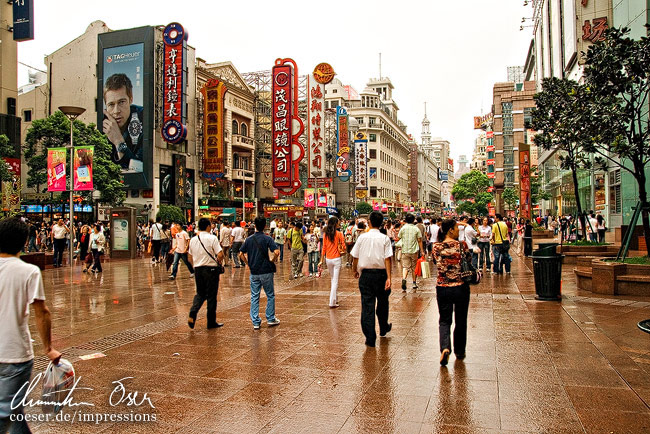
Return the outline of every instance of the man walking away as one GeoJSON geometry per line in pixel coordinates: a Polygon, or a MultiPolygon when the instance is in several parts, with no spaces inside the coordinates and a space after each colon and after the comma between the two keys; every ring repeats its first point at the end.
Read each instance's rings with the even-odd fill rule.
{"type": "Polygon", "coordinates": [[[207,328],[210,329],[224,326],[216,321],[217,302],[217,298],[219,279],[218,265],[223,262],[223,251],[216,236],[209,233],[210,227],[210,220],[206,218],[200,218],[198,226],[199,231],[196,236],[192,238],[189,244],[189,253],[193,259],[195,271],[196,291],[192,306],[189,313],[188,324],[190,328],[194,328],[198,312],[207,299],[207,328]]]}
{"type": "Polygon", "coordinates": [[[502,221],[502,217],[499,213],[495,215],[496,222],[492,227],[492,238],[494,258],[493,269],[493,274],[502,274],[504,264],[506,269],[506,273],[510,274],[509,247],[509,239],[507,233],[507,225],[502,221]]]}
{"type": "Polygon", "coordinates": [[[275,313],[274,280],[275,264],[279,254],[279,248],[272,238],[264,233],[266,222],[265,217],[257,217],[254,222],[256,230],[254,234],[246,239],[239,253],[241,260],[248,263],[250,271],[251,305],[250,310],[250,315],[254,330],[260,329],[261,321],[259,314],[259,301],[261,289],[263,288],[267,297],[266,316],[268,326],[271,327],[280,324],[280,320],[276,318],[275,313]],[[273,259],[269,260],[269,250],[273,255],[273,259]]]}
{"type": "Polygon", "coordinates": [[[413,290],[417,290],[417,277],[415,274],[415,269],[418,257],[420,252],[423,252],[422,237],[420,230],[414,225],[415,218],[413,214],[408,214],[405,219],[406,223],[400,230],[398,234],[398,241],[401,240],[402,257],[401,260],[403,270],[402,277],[402,288],[403,292],[406,292],[406,279],[410,270],[413,280],[413,290]]]}
{"type": "Polygon", "coordinates": [[[160,262],[160,258],[161,242],[163,227],[161,223],[161,218],[159,215],[156,219],[156,223],[151,226],[150,231],[150,235],[152,242],[152,263],[156,263],[160,262]]]}
{"type": "Polygon", "coordinates": [[[221,228],[219,233],[219,237],[220,243],[224,252],[224,265],[228,267],[228,260],[230,252],[231,240],[231,229],[225,222],[221,228]]]}
{"type": "Polygon", "coordinates": [[[366,341],[367,346],[374,347],[376,339],[375,321],[374,317],[376,313],[379,324],[380,336],[384,337],[392,328],[392,324],[388,323],[389,309],[389,297],[391,290],[391,265],[392,249],[390,239],[378,231],[383,221],[383,215],[377,211],[372,211],[369,217],[370,231],[359,236],[352,250],[354,276],[359,279],[359,288],[361,295],[362,308],[361,317],[361,325],[366,341]]]}
{"type": "Polygon", "coordinates": [[[57,363],[62,355],[51,346],[51,319],[50,312],[44,302],[45,298],[41,272],[37,266],[23,262],[19,257],[19,253],[27,241],[29,227],[18,218],[8,218],[0,222],[0,328],[2,332],[0,336],[0,433],[5,433],[8,429],[12,433],[30,433],[26,420],[19,415],[23,415],[23,405],[13,408],[12,402],[21,403],[25,397],[27,388],[23,386],[30,381],[34,358],[29,325],[29,305],[33,306],[35,317],[35,324],[43,343],[44,352],[51,361],[57,363]]]}
{"type": "Polygon", "coordinates": [[[181,231],[176,234],[175,240],[175,244],[174,259],[171,273],[169,277],[170,280],[174,280],[176,277],[180,260],[182,259],[188,269],[190,273],[190,277],[194,277],[195,270],[188,260],[188,249],[190,241],[190,238],[185,226],[183,226],[181,231]]]}
{"type": "Polygon", "coordinates": [[[295,279],[303,276],[302,270],[303,266],[303,239],[302,222],[297,221],[287,233],[287,242],[291,251],[292,273],[290,279],[295,279]]]}
{"type": "Polygon", "coordinates": [[[234,268],[241,268],[241,263],[239,257],[239,252],[242,245],[246,237],[245,232],[241,224],[244,222],[240,222],[234,226],[231,231],[231,242],[232,248],[233,262],[235,263],[234,268]]]}
{"type": "Polygon", "coordinates": [[[66,244],[66,236],[70,231],[68,227],[64,225],[63,219],[59,219],[57,223],[52,227],[51,236],[54,248],[54,255],[53,259],[55,268],[62,266],[63,254],[66,244]]]}

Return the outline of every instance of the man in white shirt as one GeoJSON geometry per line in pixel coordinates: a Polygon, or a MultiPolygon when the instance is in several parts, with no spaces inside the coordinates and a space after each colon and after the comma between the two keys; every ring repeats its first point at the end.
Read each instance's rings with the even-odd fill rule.
{"type": "Polygon", "coordinates": [[[389,297],[391,290],[391,264],[392,250],[390,238],[378,231],[383,221],[383,216],[379,211],[374,211],[369,215],[370,230],[360,235],[351,251],[351,255],[354,259],[352,266],[355,278],[359,278],[359,287],[361,295],[362,307],[361,318],[362,330],[366,338],[366,345],[374,348],[376,339],[375,320],[375,304],[380,331],[380,336],[384,337],[392,328],[392,324],[388,323],[389,309],[389,297]]]}
{"type": "Polygon", "coordinates": [[[596,217],[596,215],[592,210],[591,212],[588,219],[588,230],[590,238],[590,241],[595,242],[599,241],[598,240],[598,230],[597,232],[598,225],[598,221],[596,217]]]}
{"type": "Polygon", "coordinates": [[[458,222],[459,234],[458,241],[465,241],[465,228],[467,224],[468,218],[467,216],[462,216],[460,219],[459,224],[458,222]]]}
{"type": "Polygon", "coordinates": [[[221,228],[219,236],[220,243],[224,252],[224,265],[228,267],[228,261],[231,243],[231,229],[225,222],[221,228]]]}
{"type": "Polygon", "coordinates": [[[0,433],[5,433],[8,429],[12,433],[30,432],[25,419],[17,416],[23,414],[23,405],[12,408],[12,402],[21,403],[24,399],[27,388],[23,386],[30,381],[34,357],[29,326],[29,305],[34,307],[36,327],[42,339],[44,350],[49,359],[57,363],[62,354],[51,347],[51,322],[50,313],[44,302],[45,298],[41,273],[37,266],[25,263],[19,257],[19,253],[27,240],[29,231],[28,226],[18,218],[9,218],[0,221],[0,331],[0,406],[0,433]]]}
{"type": "Polygon", "coordinates": [[[150,235],[152,242],[152,263],[156,263],[160,262],[161,236],[163,229],[161,222],[161,217],[157,215],[156,219],[156,223],[151,226],[149,235],[150,235]]]}
{"type": "Polygon", "coordinates": [[[196,293],[189,313],[188,324],[190,328],[194,328],[198,312],[207,299],[207,329],[222,327],[223,323],[216,322],[217,298],[219,279],[218,265],[223,263],[223,251],[216,236],[209,233],[211,227],[209,218],[200,218],[198,225],[199,233],[189,241],[189,253],[193,258],[195,274],[196,288],[196,293]]]}
{"type": "Polygon", "coordinates": [[[174,280],[176,277],[180,260],[182,259],[188,269],[190,273],[190,277],[194,277],[194,268],[190,263],[188,259],[188,249],[190,241],[190,237],[186,230],[186,226],[183,226],[181,231],[177,232],[174,239],[175,243],[174,258],[171,273],[169,277],[170,280],[174,280]]]}
{"type": "Polygon", "coordinates": [[[66,246],[66,236],[70,231],[68,227],[64,224],[63,219],[59,219],[57,224],[53,225],[51,234],[53,245],[54,251],[54,255],[53,259],[55,268],[62,266],[63,254],[65,250],[66,246]]]}
{"type": "Polygon", "coordinates": [[[432,243],[436,243],[438,242],[438,238],[440,227],[441,222],[442,222],[441,218],[438,218],[433,221],[432,220],[431,229],[431,237],[430,239],[432,243]]]}
{"type": "Polygon", "coordinates": [[[233,260],[235,264],[234,268],[241,268],[241,264],[239,256],[239,251],[245,240],[245,231],[241,226],[241,222],[237,222],[233,227],[231,231],[231,240],[233,260]]]}

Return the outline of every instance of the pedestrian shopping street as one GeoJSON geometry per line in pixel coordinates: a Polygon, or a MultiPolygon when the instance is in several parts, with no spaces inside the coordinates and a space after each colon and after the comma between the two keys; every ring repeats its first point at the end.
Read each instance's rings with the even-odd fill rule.
{"type": "MultiPolygon", "coordinates": [[[[650,298],[620,297],[598,298],[590,293],[577,293],[571,268],[564,267],[562,303],[535,301],[530,260],[514,257],[512,276],[486,276],[480,285],[472,287],[466,360],[451,358],[448,367],[439,366],[438,321],[434,278],[425,280],[417,292],[401,293],[399,276],[393,275],[390,308],[392,331],[373,348],[366,348],[360,326],[360,300],[357,283],[349,268],[342,269],[338,309],[328,309],[329,278],[288,280],[290,264],[286,257],[276,276],[276,311],[281,325],[254,331],[248,315],[250,300],[247,269],[227,267],[220,284],[217,319],[226,326],[206,331],[204,306],[193,331],[185,323],[194,292],[194,281],[182,265],[176,281],[169,281],[163,266],[151,266],[148,259],[106,262],[102,275],[83,274],[78,265],[71,278],[69,267],[43,271],[47,300],[53,314],[54,347],[73,363],[80,383],[73,399],[95,403],[95,408],[79,407],[84,413],[156,413],[156,422],[30,423],[35,433],[106,432],[142,433],[371,432],[385,433],[568,432],[650,432],[650,337],[636,328],[636,322],[650,317],[650,298]],[[146,393],[153,406],[127,407],[124,402],[113,407],[109,404],[113,381],[133,376],[124,382],[127,392],[146,393]],[[106,356],[82,361],[80,357],[98,353],[106,356]]],[[[34,374],[46,367],[38,336],[32,324],[36,356],[34,374]]],[[[70,406],[62,412],[75,412],[70,406]]]]}

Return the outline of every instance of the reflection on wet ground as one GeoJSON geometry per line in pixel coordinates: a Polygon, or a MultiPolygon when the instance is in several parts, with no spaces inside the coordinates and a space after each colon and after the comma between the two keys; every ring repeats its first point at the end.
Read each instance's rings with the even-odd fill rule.
{"type": "Polygon", "coordinates": [[[636,329],[637,321],[650,317],[650,298],[621,297],[596,298],[590,293],[578,293],[571,270],[564,270],[562,303],[535,301],[530,263],[515,256],[512,276],[486,277],[479,286],[472,287],[466,360],[451,359],[448,367],[439,367],[438,320],[434,279],[427,279],[416,292],[401,293],[399,278],[394,278],[389,317],[394,326],[387,338],[378,339],[376,348],[366,348],[360,328],[360,304],[357,283],[349,269],[342,269],[338,309],[328,309],[329,276],[288,281],[289,263],[280,264],[276,280],[278,327],[254,331],[249,318],[248,269],[226,268],[219,289],[218,319],[225,327],[207,331],[203,309],[193,331],[185,325],[194,292],[194,281],[183,266],[176,281],[169,281],[163,266],[151,266],[146,259],[105,263],[103,275],[90,275],[64,268],[44,271],[47,301],[53,312],[55,344],[74,364],[82,386],[95,389],[75,393],[76,401],[93,401],[95,413],[155,413],[157,422],[135,424],[123,422],[31,424],[34,432],[212,433],[361,432],[437,433],[442,432],[650,432],[650,337],[636,329]],[[125,377],[128,391],[147,393],[156,408],[109,406],[112,382],[125,377]],[[97,353],[106,356],[83,361],[79,357],[97,353]]]}

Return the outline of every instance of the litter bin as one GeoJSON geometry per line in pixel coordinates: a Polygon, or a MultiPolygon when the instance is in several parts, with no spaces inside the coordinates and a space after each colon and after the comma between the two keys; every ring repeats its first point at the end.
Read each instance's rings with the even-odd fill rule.
{"type": "Polygon", "coordinates": [[[562,261],[564,256],[556,253],[555,247],[558,244],[552,243],[544,243],[548,245],[533,252],[532,259],[536,293],[536,299],[548,301],[557,301],[561,300],[561,283],[562,261]]]}
{"type": "Polygon", "coordinates": [[[557,249],[558,243],[539,243],[538,245],[538,249],[536,252],[537,255],[550,256],[556,256],[557,254],[557,249]]]}

